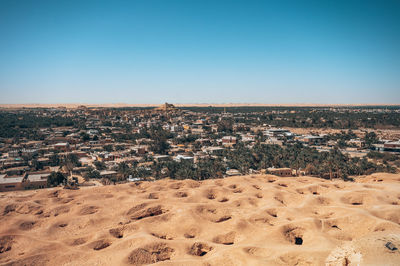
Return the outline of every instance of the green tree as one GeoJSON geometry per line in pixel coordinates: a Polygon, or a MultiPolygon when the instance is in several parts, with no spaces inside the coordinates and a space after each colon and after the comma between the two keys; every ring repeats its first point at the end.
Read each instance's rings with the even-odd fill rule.
{"type": "Polygon", "coordinates": [[[365,132],[364,141],[367,148],[371,148],[373,146],[371,145],[379,142],[379,141],[375,132],[367,132],[366,134],[365,132]]]}
{"type": "Polygon", "coordinates": [[[83,142],[89,141],[90,139],[90,135],[85,132],[81,132],[80,135],[83,142]]]}
{"type": "Polygon", "coordinates": [[[59,172],[52,172],[47,178],[47,186],[50,187],[58,186],[60,184],[65,183],[67,179],[65,175],[63,173],[59,172]]]}
{"type": "Polygon", "coordinates": [[[167,132],[160,126],[153,126],[152,128],[151,126],[149,133],[150,137],[153,141],[153,142],[150,146],[150,150],[158,154],[166,154],[170,146],[167,140],[170,136],[168,132],[167,132]]]}
{"type": "Polygon", "coordinates": [[[114,149],[112,145],[105,145],[104,147],[103,145],[103,149],[108,152],[112,152],[114,149]]]}
{"type": "Polygon", "coordinates": [[[104,162],[100,161],[96,161],[93,163],[97,170],[99,170],[99,171],[107,169],[107,168],[104,162]]]}
{"type": "Polygon", "coordinates": [[[91,167],[89,167],[89,168],[85,175],[84,176],[85,180],[88,181],[90,179],[100,179],[101,177],[100,172],[91,167]]]}
{"type": "Polygon", "coordinates": [[[117,169],[118,174],[120,175],[122,179],[124,179],[128,178],[128,176],[134,172],[132,170],[127,163],[123,162],[122,162],[118,164],[117,169]]]}

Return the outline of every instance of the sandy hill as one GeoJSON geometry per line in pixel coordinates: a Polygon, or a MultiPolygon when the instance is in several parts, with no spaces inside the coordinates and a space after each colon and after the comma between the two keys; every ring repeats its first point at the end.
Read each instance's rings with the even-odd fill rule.
{"type": "Polygon", "coordinates": [[[168,112],[169,111],[175,111],[178,109],[172,104],[164,103],[166,104],[164,104],[160,106],[155,108],[155,110],[168,112]]]}
{"type": "Polygon", "coordinates": [[[159,265],[366,265],[400,265],[400,250],[392,250],[384,246],[389,242],[400,249],[400,175],[374,174],[356,182],[330,181],[309,177],[283,178],[267,175],[244,176],[198,182],[191,180],[161,180],[156,182],[87,188],[74,191],[57,188],[44,190],[0,193],[0,265],[135,265],[155,263],[159,265]]]}

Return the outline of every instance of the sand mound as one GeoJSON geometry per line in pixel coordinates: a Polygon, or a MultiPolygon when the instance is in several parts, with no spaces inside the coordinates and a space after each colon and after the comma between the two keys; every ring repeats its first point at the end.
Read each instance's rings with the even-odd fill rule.
{"type": "Polygon", "coordinates": [[[128,262],[131,264],[136,265],[150,264],[155,263],[161,261],[170,260],[171,257],[174,251],[174,249],[170,247],[163,243],[154,243],[156,244],[152,244],[139,248],[136,249],[131,252],[128,258],[128,262]]]}
{"type": "MultiPolygon", "coordinates": [[[[134,211],[131,209],[128,213],[129,216],[130,214],[130,219],[134,220],[138,220],[143,219],[148,217],[157,216],[162,214],[166,212],[168,210],[163,209],[161,205],[156,205],[158,206],[154,206],[144,209],[143,209],[145,206],[136,211],[134,211]]],[[[132,209],[139,207],[137,206],[132,209]]]]}
{"type": "Polygon", "coordinates": [[[99,209],[99,207],[95,206],[87,206],[83,207],[79,212],[79,215],[87,215],[96,213],[99,209]]]}
{"type": "Polygon", "coordinates": [[[205,255],[213,249],[212,247],[204,243],[196,242],[190,248],[188,253],[191,255],[196,256],[203,256],[205,255]]]}
{"type": "Polygon", "coordinates": [[[214,242],[217,243],[226,245],[230,245],[234,244],[236,232],[233,231],[226,234],[218,235],[218,236],[214,238],[214,242]]]}
{"type": "Polygon", "coordinates": [[[284,178],[268,175],[239,176],[205,181],[182,180],[178,181],[166,179],[154,182],[132,183],[113,186],[95,187],[84,187],[77,191],[54,189],[2,193],[0,199],[0,264],[13,265],[141,265],[145,264],[170,265],[362,265],[400,265],[400,175],[375,174],[362,178],[358,178],[356,182],[330,181],[310,177],[284,178]]]}
{"type": "Polygon", "coordinates": [[[15,237],[7,235],[5,236],[0,237],[0,253],[6,252],[10,250],[11,250],[14,238],[15,237]]]}

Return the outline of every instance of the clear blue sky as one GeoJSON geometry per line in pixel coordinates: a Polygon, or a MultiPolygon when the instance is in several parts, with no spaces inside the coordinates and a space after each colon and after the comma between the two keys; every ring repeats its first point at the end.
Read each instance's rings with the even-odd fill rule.
{"type": "Polygon", "coordinates": [[[52,0],[44,1],[0,0],[0,103],[161,103],[166,101],[176,103],[400,103],[400,0],[354,1],[350,0],[286,1],[248,1],[222,0],[204,1],[196,0],[174,1],[167,0],[117,1],[52,0]]]}

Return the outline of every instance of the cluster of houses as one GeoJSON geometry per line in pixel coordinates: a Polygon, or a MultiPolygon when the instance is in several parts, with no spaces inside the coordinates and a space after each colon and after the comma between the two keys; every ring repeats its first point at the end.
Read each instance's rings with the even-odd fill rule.
{"type": "MultiPolygon", "coordinates": [[[[76,109],[37,109],[38,115],[47,116],[55,115],[74,118],[84,122],[84,127],[72,126],[40,128],[41,140],[4,138],[0,139],[0,191],[4,191],[43,188],[47,186],[47,178],[52,172],[63,171],[68,175],[83,177],[89,166],[95,168],[97,163],[103,165],[99,172],[101,177],[110,178],[118,174],[116,169],[121,162],[138,167],[150,167],[152,163],[171,159],[176,161],[189,160],[195,163],[202,158],[222,156],[224,150],[234,148],[239,142],[252,147],[258,141],[266,145],[282,145],[298,142],[315,147],[320,150],[328,150],[336,145],[336,141],[330,141],[323,135],[306,135],[294,134],[289,129],[276,128],[266,125],[256,125],[233,122],[229,127],[229,132],[220,126],[220,122],[227,118],[234,118],[232,114],[225,113],[213,114],[178,109],[169,103],[158,108],[141,110],[93,109],[82,106],[76,109]],[[174,135],[173,138],[168,139],[168,150],[162,154],[158,154],[151,149],[155,141],[142,134],[155,125],[161,126],[164,131],[174,135]],[[67,169],[60,163],[66,158],[72,155],[80,162],[71,169],[67,169]]],[[[367,151],[363,150],[364,142],[360,139],[349,140],[353,148],[345,151],[357,156],[364,156],[367,151]]],[[[400,141],[389,141],[378,148],[382,150],[400,151],[400,141]]],[[[293,175],[292,169],[283,168],[268,168],[268,172],[281,176],[288,176],[293,175]]],[[[225,175],[235,175],[241,173],[234,169],[229,169],[225,175]]]]}
{"type": "Polygon", "coordinates": [[[387,151],[396,152],[400,152],[400,140],[396,141],[387,141],[382,144],[374,144],[375,149],[379,151],[387,151]]]}

